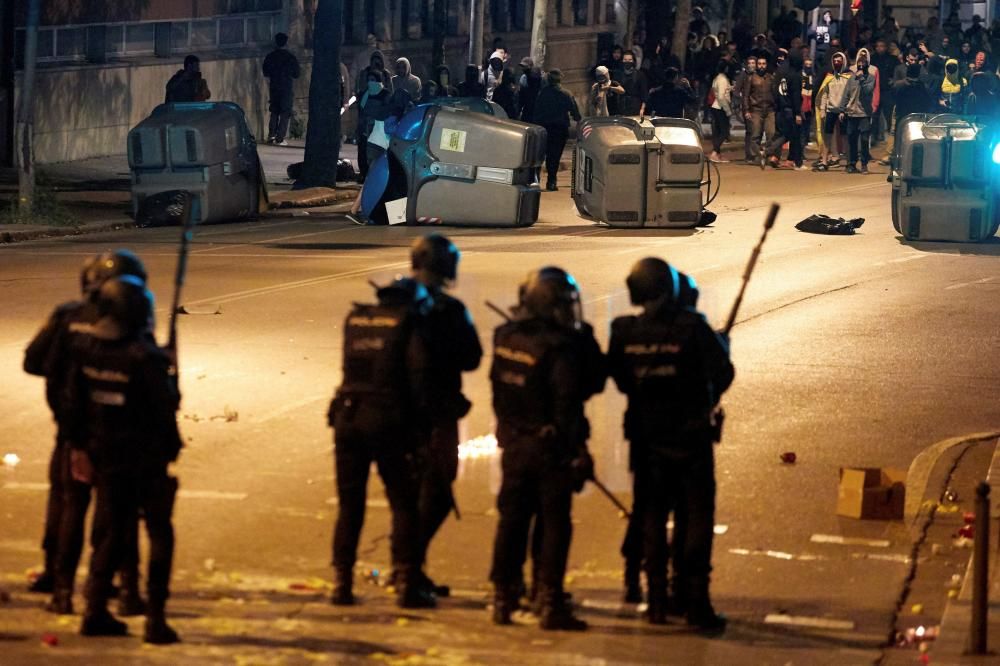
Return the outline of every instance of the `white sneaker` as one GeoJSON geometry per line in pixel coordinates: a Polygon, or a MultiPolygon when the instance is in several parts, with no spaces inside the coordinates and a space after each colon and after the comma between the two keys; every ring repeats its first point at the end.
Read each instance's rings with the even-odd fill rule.
{"type": "Polygon", "coordinates": [[[275,145],[282,146],[288,146],[288,145],[287,141],[283,140],[284,141],[278,142],[277,141],[275,145]]]}

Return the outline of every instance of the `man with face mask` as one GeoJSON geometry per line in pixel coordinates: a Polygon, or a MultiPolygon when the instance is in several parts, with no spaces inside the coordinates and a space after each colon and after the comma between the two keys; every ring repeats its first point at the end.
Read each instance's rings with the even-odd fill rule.
{"type": "Polygon", "coordinates": [[[849,144],[849,160],[846,170],[848,174],[858,173],[857,164],[860,157],[861,166],[860,174],[868,174],[868,163],[870,159],[870,144],[872,117],[877,109],[878,101],[876,80],[869,70],[868,62],[863,56],[868,52],[861,48],[856,64],[854,75],[848,82],[844,95],[845,100],[843,105],[849,144]]]}
{"type": "MultiPolygon", "coordinates": [[[[392,90],[391,77],[384,67],[384,57],[381,51],[376,49],[371,53],[368,66],[364,68],[356,79],[355,95],[359,101],[375,88],[370,83],[378,83],[391,94],[392,90]]],[[[371,129],[367,124],[362,106],[358,103],[358,119],[356,133],[359,169],[359,182],[363,183],[368,173],[369,165],[366,146],[368,134],[371,129]]],[[[382,90],[378,89],[373,94],[378,95],[382,90]]]]}
{"type": "Polygon", "coordinates": [[[980,51],[976,53],[971,72],[971,76],[981,72],[986,77],[992,92],[997,93],[1000,88],[1000,79],[998,79],[996,72],[996,68],[990,65],[985,52],[980,51]]]}
{"type": "Polygon", "coordinates": [[[817,133],[821,135],[820,159],[816,166],[818,171],[825,171],[838,161],[837,142],[842,132],[846,134],[845,120],[846,116],[846,89],[852,77],[846,63],[846,55],[842,52],[836,52],[831,59],[832,70],[824,79],[817,93],[815,106],[816,110],[817,133]]]}
{"type": "Polygon", "coordinates": [[[411,103],[418,104],[421,100],[422,83],[420,78],[412,74],[411,67],[409,60],[404,57],[399,57],[395,64],[395,69],[396,75],[392,77],[392,88],[394,93],[397,91],[404,91],[409,95],[411,103]]]}
{"type": "Polygon", "coordinates": [[[940,91],[940,105],[949,112],[960,114],[964,112],[967,82],[960,72],[957,59],[949,59],[945,65],[945,75],[942,81],[940,91]]]}
{"type": "Polygon", "coordinates": [[[518,111],[517,118],[525,122],[531,122],[534,112],[535,103],[542,86],[542,77],[541,72],[535,65],[531,57],[524,57],[520,62],[521,75],[518,81],[517,107],[518,111]]]}
{"type": "Polygon", "coordinates": [[[621,95],[625,93],[624,88],[617,82],[611,79],[608,67],[598,66],[595,72],[597,81],[592,85],[588,103],[588,116],[606,117],[610,115],[609,108],[610,104],[609,96],[614,95],[621,95]]]}
{"type": "Polygon", "coordinates": [[[497,50],[490,55],[488,65],[482,73],[480,82],[484,85],[486,92],[486,99],[492,101],[494,91],[500,83],[503,75],[505,51],[497,50]]]}
{"type": "Polygon", "coordinates": [[[434,81],[437,91],[437,97],[454,97],[458,96],[458,91],[451,81],[450,70],[446,65],[439,65],[436,71],[436,76],[434,81]]]}
{"type": "Polygon", "coordinates": [[[803,62],[799,53],[794,53],[789,59],[785,68],[779,71],[776,87],[776,135],[772,138],[770,148],[772,166],[777,166],[782,146],[786,139],[789,143],[788,166],[802,169],[804,156],[800,129],[803,122],[801,93],[802,85],[802,72],[803,62]]]}
{"type": "Polygon", "coordinates": [[[766,154],[762,142],[764,135],[770,141],[774,141],[776,132],[775,116],[774,76],[768,70],[768,61],[766,57],[761,56],[756,59],[756,70],[745,80],[742,96],[744,103],[744,118],[750,129],[751,152],[754,162],[764,168],[764,160],[771,155],[766,154]]]}
{"type": "Polygon", "coordinates": [[[619,82],[624,91],[618,98],[618,104],[617,115],[630,116],[639,116],[644,115],[649,92],[645,73],[637,69],[635,54],[629,50],[624,52],[622,59],[622,75],[619,82]]]}

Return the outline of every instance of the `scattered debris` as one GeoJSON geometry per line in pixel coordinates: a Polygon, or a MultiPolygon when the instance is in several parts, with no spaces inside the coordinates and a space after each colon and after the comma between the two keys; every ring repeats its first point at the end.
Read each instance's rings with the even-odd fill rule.
{"type": "Polygon", "coordinates": [[[918,615],[922,613],[924,608],[922,604],[917,603],[912,605],[910,610],[912,614],[918,615]]]}
{"type": "Polygon", "coordinates": [[[21,461],[20,457],[15,453],[8,453],[3,456],[3,466],[11,468],[15,468],[21,461]]]}
{"type": "Polygon", "coordinates": [[[896,633],[896,643],[898,647],[907,647],[927,642],[936,639],[939,633],[939,627],[935,626],[927,626],[921,625],[916,627],[912,627],[896,633]]]}
{"type": "Polygon", "coordinates": [[[953,489],[949,487],[944,494],[944,499],[949,502],[954,503],[958,501],[959,497],[958,493],[953,489]]]}
{"type": "Polygon", "coordinates": [[[459,444],[459,460],[465,460],[476,459],[495,456],[498,452],[498,442],[495,434],[489,434],[474,438],[459,444]]]}
{"type": "Polygon", "coordinates": [[[794,464],[797,459],[796,452],[785,452],[780,455],[780,459],[782,463],[787,464],[794,464]]]}
{"type": "Polygon", "coordinates": [[[219,415],[214,415],[208,420],[214,421],[219,420],[223,420],[228,423],[238,421],[239,416],[238,411],[235,410],[226,405],[223,410],[223,414],[219,415]]]}
{"type": "Polygon", "coordinates": [[[212,558],[206,558],[203,563],[205,569],[210,572],[214,572],[216,569],[216,561],[212,558]]]}
{"type": "Polygon", "coordinates": [[[189,315],[219,315],[223,314],[220,304],[210,304],[208,305],[199,306],[189,305],[182,305],[178,306],[177,311],[178,314],[189,315]]]}
{"type": "Polygon", "coordinates": [[[41,637],[41,643],[46,646],[50,647],[54,647],[58,646],[59,642],[58,636],[54,634],[50,633],[44,633],[41,637]]]}
{"type": "Polygon", "coordinates": [[[861,227],[864,223],[864,218],[857,218],[846,220],[843,218],[832,218],[823,214],[814,214],[804,219],[795,225],[797,229],[804,232],[831,235],[853,235],[857,229],[861,227]]]}
{"type": "Polygon", "coordinates": [[[767,624],[776,624],[829,630],[848,631],[853,631],[855,628],[855,622],[848,620],[839,620],[826,618],[803,616],[796,616],[780,613],[776,614],[768,614],[763,621],[767,624]]]}
{"type": "Polygon", "coordinates": [[[810,537],[810,541],[814,543],[822,543],[842,545],[868,546],[873,547],[885,548],[890,546],[890,540],[874,539],[869,539],[850,537],[846,537],[838,535],[814,534],[810,537]]]}

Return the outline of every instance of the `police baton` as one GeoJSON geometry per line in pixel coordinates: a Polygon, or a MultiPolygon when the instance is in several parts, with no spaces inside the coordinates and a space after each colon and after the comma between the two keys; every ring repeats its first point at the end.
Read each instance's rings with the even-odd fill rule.
{"type": "Polygon", "coordinates": [[[177,351],[177,320],[181,310],[180,300],[182,288],[185,282],[190,245],[193,236],[192,205],[192,197],[189,191],[179,191],[182,205],[181,216],[182,233],[176,270],[175,274],[173,298],[170,317],[168,338],[166,349],[170,353],[172,365],[171,374],[176,378],[178,374],[177,351]]]}
{"type": "Polygon", "coordinates": [[[510,315],[506,312],[499,306],[488,300],[485,301],[485,305],[499,315],[504,319],[509,322],[511,319],[510,315]]]}
{"type": "Polygon", "coordinates": [[[589,480],[599,489],[602,494],[608,498],[611,502],[626,519],[631,519],[631,513],[625,506],[594,474],[589,480]]]}
{"type": "Polygon", "coordinates": [[[762,247],[770,231],[774,226],[780,206],[773,202],[766,219],[762,235],[754,248],[742,277],[742,283],[722,333],[728,337],[736,322],[736,318],[743,299],[751,276],[761,253],[762,247]]]}

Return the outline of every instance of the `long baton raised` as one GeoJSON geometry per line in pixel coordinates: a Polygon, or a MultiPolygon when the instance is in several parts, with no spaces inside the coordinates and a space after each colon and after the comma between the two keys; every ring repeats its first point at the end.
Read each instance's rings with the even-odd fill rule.
{"type": "Polygon", "coordinates": [[[177,377],[177,320],[180,313],[180,299],[183,285],[185,281],[190,245],[193,235],[193,226],[191,207],[192,197],[188,191],[181,191],[182,207],[181,217],[182,231],[180,246],[174,282],[174,290],[170,317],[168,338],[166,349],[170,352],[173,364],[172,373],[177,377]]]}
{"type": "Polygon", "coordinates": [[[728,337],[736,322],[736,318],[747,288],[748,283],[761,253],[762,247],[770,231],[774,226],[780,207],[778,203],[772,203],[770,210],[766,219],[762,235],[754,248],[742,277],[742,283],[736,299],[733,305],[726,324],[722,332],[728,337]]]}

